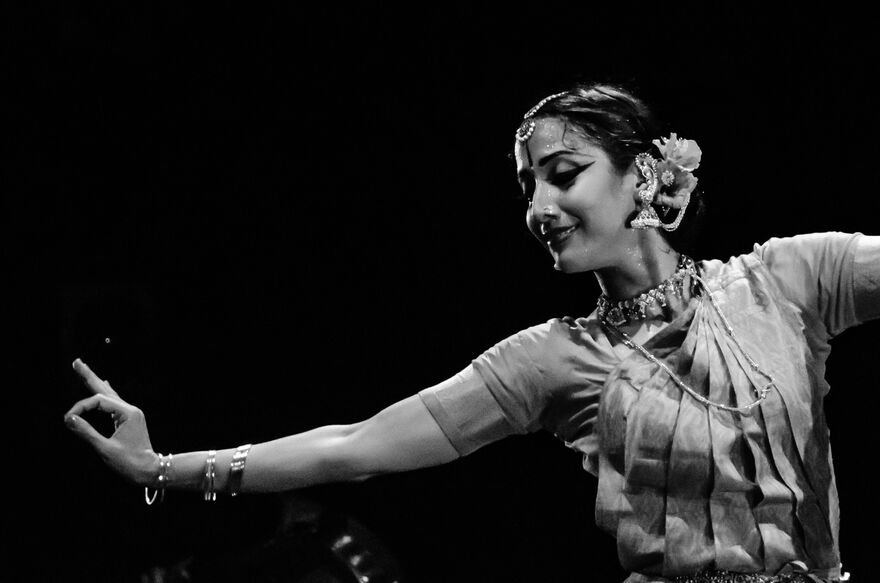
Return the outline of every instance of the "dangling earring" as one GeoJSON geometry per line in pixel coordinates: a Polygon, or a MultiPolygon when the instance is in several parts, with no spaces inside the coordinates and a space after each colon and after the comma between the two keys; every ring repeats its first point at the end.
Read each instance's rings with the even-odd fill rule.
{"type": "Polygon", "coordinates": [[[639,194],[641,200],[642,208],[636,217],[631,223],[631,226],[636,229],[646,229],[659,227],[661,222],[656,212],[652,206],[652,203],[659,187],[659,182],[656,169],[657,160],[652,157],[649,154],[643,153],[636,156],[635,163],[642,175],[647,180],[647,187],[641,190],[639,194]]]}

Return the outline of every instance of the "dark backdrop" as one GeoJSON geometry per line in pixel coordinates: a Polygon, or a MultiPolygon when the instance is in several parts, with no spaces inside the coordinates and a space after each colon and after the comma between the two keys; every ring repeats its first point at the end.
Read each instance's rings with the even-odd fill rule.
{"type": "MultiPolygon", "coordinates": [[[[14,536],[13,580],[119,581],[194,553],[233,552],[272,535],[281,502],[275,495],[205,505],[196,494],[171,493],[163,506],[146,508],[141,492],[113,475],[62,427],[62,414],[84,394],[68,365],[80,356],[146,411],[157,451],[184,451],[266,440],[323,424],[352,422],[459,371],[483,350],[512,333],[555,316],[588,314],[598,291],[591,276],[561,276],[528,233],[509,154],[520,116],[537,100],[577,79],[626,81],[655,105],[677,133],[698,140],[705,153],[700,175],[710,210],[699,257],[729,257],[773,236],[825,230],[876,232],[875,37],[867,16],[839,7],[824,11],[785,10],[770,15],[762,6],[677,10],[659,7],[533,6],[527,10],[451,7],[398,10],[376,3],[355,8],[195,8],[178,5],[7,9],[8,91],[4,248],[9,298],[4,307],[11,349],[5,359],[11,435],[4,457],[8,533],[14,536]]],[[[613,541],[591,524],[596,481],[580,469],[580,459],[547,434],[501,441],[449,466],[358,483],[311,488],[305,495],[351,514],[381,536],[414,581],[620,581],[613,541]]],[[[827,399],[843,509],[843,550],[846,567],[864,572],[868,562],[863,502],[874,497],[860,474],[871,392],[877,389],[875,323],[842,335],[829,364],[832,395],[827,399]]]]}

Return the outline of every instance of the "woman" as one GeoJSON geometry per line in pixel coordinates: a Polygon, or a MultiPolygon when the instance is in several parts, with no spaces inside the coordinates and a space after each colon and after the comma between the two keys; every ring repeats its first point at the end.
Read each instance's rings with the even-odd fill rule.
{"type": "Polygon", "coordinates": [[[71,430],[91,444],[111,467],[135,483],[154,489],[148,502],[168,488],[201,491],[208,500],[220,493],[283,491],[331,481],[347,481],[446,463],[508,435],[546,429],[583,454],[585,469],[598,476],[597,524],[617,538],[619,559],[632,574],[626,581],[839,581],[837,496],[821,399],[828,389],[823,377],[829,339],[848,327],[880,315],[880,237],[831,233],[772,240],[728,261],[694,262],[682,253],[683,234],[701,206],[695,176],[702,155],[696,142],[661,135],[649,110],[634,96],[613,86],[579,86],[544,99],[525,115],[514,145],[518,175],[528,202],[527,225],[564,273],[594,271],[603,291],[598,306],[588,317],[555,319],[521,332],[495,345],[454,377],[391,406],[362,423],[323,427],[269,442],[218,451],[159,455],[152,450],[143,416],[78,359],[73,367],[94,394],[75,405],[64,418],[71,430]],[[95,408],[113,416],[117,429],[109,439],[98,434],[80,415],[95,408]]]}

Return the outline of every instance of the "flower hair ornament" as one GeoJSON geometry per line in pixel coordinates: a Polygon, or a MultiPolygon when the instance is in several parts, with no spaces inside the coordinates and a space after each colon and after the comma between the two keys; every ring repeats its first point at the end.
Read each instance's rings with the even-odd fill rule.
{"type": "Polygon", "coordinates": [[[642,203],[642,209],[631,223],[632,228],[645,229],[661,227],[669,232],[678,228],[690,201],[690,197],[699,180],[692,174],[699,166],[702,152],[695,141],[677,137],[676,133],[671,133],[669,138],[656,139],[652,142],[663,156],[658,160],[647,152],[637,155],[635,159],[636,166],[646,180],[646,185],[638,192],[642,203]],[[662,222],[654,209],[653,204],[661,205],[667,213],[669,209],[678,209],[678,214],[670,224],[662,222]]]}

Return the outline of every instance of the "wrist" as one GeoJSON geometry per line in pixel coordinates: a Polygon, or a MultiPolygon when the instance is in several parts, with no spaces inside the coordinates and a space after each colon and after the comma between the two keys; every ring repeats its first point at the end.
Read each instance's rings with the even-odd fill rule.
{"type": "Polygon", "coordinates": [[[134,480],[138,485],[151,488],[159,488],[165,485],[161,483],[160,478],[163,474],[162,461],[160,455],[150,450],[144,452],[144,459],[134,480]]]}
{"type": "Polygon", "coordinates": [[[151,497],[149,486],[145,487],[145,501],[147,505],[152,505],[158,497],[160,503],[164,501],[165,489],[169,482],[172,460],[174,455],[170,454],[166,456],[158,454],[158,466],[159,464],[158,474],[155,479],[156,484],[154,492],[151,497]]]}

